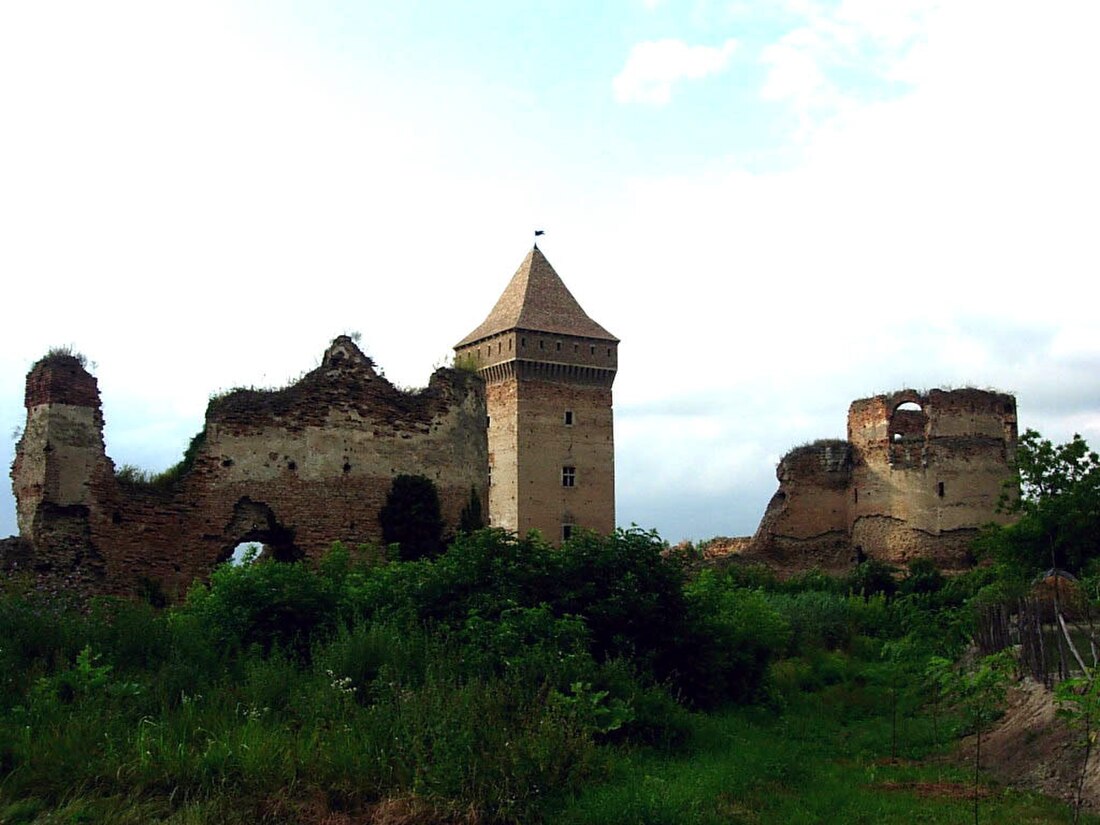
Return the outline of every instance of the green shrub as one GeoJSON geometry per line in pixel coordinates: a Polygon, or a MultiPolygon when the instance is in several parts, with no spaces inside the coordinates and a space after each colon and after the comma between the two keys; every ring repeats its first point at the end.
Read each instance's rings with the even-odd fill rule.
{"type": "Polygon", "coordinates": [[[790,633],[786,651],[787,655],[801,655],[818,648],[835,649],[846,646],[850,643],[854,628],[848,598],[835,593],[819,590],[807,590],[799,592],[769,596],[770,603],[787,621],[790,633]]]}
{"type": "Polygon", "coordinates": [[[704,571],[686,587],[691,619],[679,643],[675,685],[689,701],[701,707],[711,707],[727,702],[745,702],[764,696],[768,666],[786,649],[790,636],[789,624],[763,591],[732,587],[729,582],[709,571],[704,571]]]}
{"type": "Polygon", "coordinates": [[[305,562],[285,563],[265,559],[255,564],[235,566],[225,563],[215,570],[208,585],[196,584],[189,592],[182,612],[194,615],[219,644],[230,649],[246,649],[256,644],[266,654],[276,647],[289,650],[301,661],[308,661],[312,642],[333,632],[338,614],[338,600],[332,581],[321,576],[305,562]]]}
{"type": "Polygon", "coordinates": [[[385,503],[379,514],[384,543],[399,545],[401,559],[406,561],[434,557],[440,554],[445,546],[442,537],[444,525],[437,488],[431,480],[421,475],[398,475],[393,481],[385,503]]]}

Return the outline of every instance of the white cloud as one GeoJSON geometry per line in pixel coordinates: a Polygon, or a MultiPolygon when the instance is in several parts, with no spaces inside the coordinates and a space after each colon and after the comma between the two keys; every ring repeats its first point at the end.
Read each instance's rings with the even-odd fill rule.
{"type": "Polygon", "coordinates": [[[633,46],[622,71],[611,81],[615,97],[620,103],[637,102],[660,106],[668,103],[671,99],[673,84],[686,79],[699,79],[724,71],[736,47],[736,42],[728,38],[720,47],[692,46],[677,38],[639,42],[633,46]]]}
{"type": "Polygon", "coordinates": [[[938,7],[938,0],[900,0],[886,4],[875,0],[845,0],[835,7],[802,0],[793,0],[787,4],[788,11],[800,18],[800,24],[760,50],[760,61],[768,71],[760,91],[763,99],[789,103],[799,126],[796,136],[805,139],[809,130],[829,118],[879,94],[886,83],[912,83],[919,72],[928,18],[938,7]]]}

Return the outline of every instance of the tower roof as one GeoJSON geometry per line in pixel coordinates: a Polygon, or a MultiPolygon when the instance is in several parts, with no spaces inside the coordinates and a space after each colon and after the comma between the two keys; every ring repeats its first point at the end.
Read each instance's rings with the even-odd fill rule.
{"type": "Polygon", "coordinates": [[[517,329],[583,337],[618,342],[616,338],[587,315],[562,281],[541,251],[536,245],[526,256],[488,316],[478,327],[457,344],[458,348],[511,329],[517,329]]]}

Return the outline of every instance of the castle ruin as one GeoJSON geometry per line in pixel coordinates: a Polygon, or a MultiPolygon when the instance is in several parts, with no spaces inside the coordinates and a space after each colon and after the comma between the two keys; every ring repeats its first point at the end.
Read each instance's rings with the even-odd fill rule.
{"type": "Polygon", "coordinates": [[[337,539],[351,545],[382,540],[378,515],[395,475],[418,474],[430,478],[438,489],[444,521],[453,532],[472,490],[484,501],[487,493],[484,383],[473,374],[451,369],[436,370],[426,390],[403,393],[386,380],[349,337],[340,335],[325,351],[321,365],[281,391],[236,390],[210,400],[203,430],[194,439],[182,463],[160,483],[140,483],[119,474],[105,451],[98,381],[72,355],[50,354],[34,365],[26,379],[27,422],[11,469],[20,535],[34,548],[21,558],[48,587],[79,593],[131,594],[152,584],[171,597],[179,595],[197,578],[204,578],[242,542],[259,542],[276,559],[318,558],[337,539]]]}
{"type": "MultiPolygon", "coordinates": [[[[98,384],[77,357],[53,352],[34,365],[26,380],[26,423],[11,472],[21,539],[0,544],[0,567],[31,569],[41,586],[82,594],[129,594],[152,585],[174,598],[246,542],[258,542],[275,559],[317,558],[336,540],[352,545],[381,542],[380,510],[396,475],[423,475],[436,483],[448,532],[454,532],[472,492],[486,504],[491,525],[519,533],[537,530],[552,543],[568,539],[577,527],[608,533],[616,526],[612,386],[617,371],[618,339],[587,315],[536,245],[521,264],[485,320],[454,347],[461,369],[438,369],[425,390],[404,393],[389,383],[347,335],[334,340],[317,368],[283,390],[236,390],[210,400],[205,422],[179,466],[149,482],[118,472],[106,453],[98,384]]],[[[898,565],[923,557],[950,571],[970,565],[969,544],[984,523],[1006,520],[996,509],[1012,473],[1017,441],[1016,405],[1012,395],[966,389],[895,392],[855,401],[849,410],[847,440],[818,441],[787,453],[776,468],[780,484],[753,538],[734,541],[740,551],[789,573],[814,567],[839,573],[867,557],[898,565]]]]}
{"type": "Polygon", "coordinates": [[[848,411],[847,440],[824,440],[793,449],[780,461],[777,470],[779,485],[746,552],[790,572],[817,567],[828,572],[840,572],[867,558],[901,566],[917,558],[929,559],[945,570],[960,570],[970,565],[969,545],[981,527],[990,522],[1004,523],[1009,519],[997,507],[1013,474],[1017,442],[1016,402],[1012,395],[975,389],[918,391],[908,389],[854,401],[848,411]]]}
{"type": "Polygon", "coordinates": [[[11,471],[21,539],[0,544],[0,567],[31,569],[41,586],[79,594],[129,594],[152,586],[173,598],[229,557],[242,542],[258,542],[275,560],[316,559],[336,540],[352,545],[382,541],[379,513],[396,475],[423,475],[435,483],[447,532],[454,533],[472,491],[487,507],[490,524],[521,533],[536,529],[555,544],[580,527],[607,533],[615,528],[612,386],[616,370],[618,340],[586,315],[537,246],[525,258],[486,320],[456,346],[456,359],[465,369],[438,369],[425,390],[404,393],[392,386],[347,335],[333,340],[320,366],[283,390],[236,390],[210,400],[204,426],[177,467],[148,481],[117,470],[106,453],[98,383],[76,356],[54,352],[34,364],[26,379],[27,419],[11,471]]]}

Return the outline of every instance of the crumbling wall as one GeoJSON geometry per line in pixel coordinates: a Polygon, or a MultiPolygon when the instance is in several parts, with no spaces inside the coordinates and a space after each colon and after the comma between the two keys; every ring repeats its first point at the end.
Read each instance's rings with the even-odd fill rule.
{"type": "Polygon", "coordinates": [[[936,389],[924,394],[909,389],[857,401],[851,405],[848,422],[849,441],[853,444],[852,499],[849,519],[852,545],[869,557],[901,565],[920,557],[930,558],[946,569],[961,568],[973,563],[967,548],[981,526],[992,521],[1006,521],[1006,515],[997,512],[998,501],[1012,477],[1017,443],[1016,400],[1008,394],[972,389],[948,391],[936,389]]]}
{"type": "Polygon", "coordinates": [[[1008,519],[997,508],[1007,482],[1011,482],[1017,443],[1016,404],[1012,395],[973,389],[922,393],[909,389],[853,401],[848,414],[848,442],[819,442],[791,451],[778,465],[780,487],[767,510],[748,552],[789,571],[814,567],[836,571],[867,557],[902,566],[917,558],[929,558],[943,569],[962,569],[970,564],[969,546],[983,524],[1008,519]]]}
{"type": "Polygon", "coordinates": [[[104,449],[98,387],[79,363],[45,359],[32,369],[27,382],[28,423],[18,447],[12,477],[18,505],[20,533],[35,545],[34,566],[43,580],[56,583],[62,571],[83,577],[77,586],[83,591],[127,594],[152,582],[173,597],[228,557],[241,541],[258,541],[277,559],[317,558],[336,540],[352,544],[382,540],[378,514],[395,475],[427,475],[438,487],[445,524],[453,531],[473,488],[484,502],[487,494],[486,402],[483,382],[475,375],[448,369],[438,370],[425,390],[403,393],[382,377],[350,338],[341,335],[326,351],[321,366],[282,391],[237,390],[209,402],[204,429],[195,439],[181,467],[159,484],[136,483],[117,477],[104,449]]]}
{"type": "Polygon", "coordinates": [[[778,490],[772,498],[749,548],[750,552],[764,556],[779,569],[792,571],[814,567],[837,572],[850,566],[847,501],[851,469],[851,450],[847,442],[839,440],[822,440],[793,449],[782,458],[777,466],[778,490]]]}

